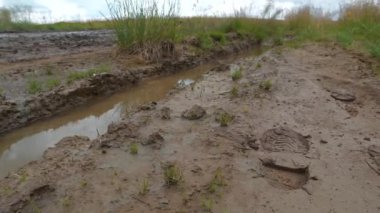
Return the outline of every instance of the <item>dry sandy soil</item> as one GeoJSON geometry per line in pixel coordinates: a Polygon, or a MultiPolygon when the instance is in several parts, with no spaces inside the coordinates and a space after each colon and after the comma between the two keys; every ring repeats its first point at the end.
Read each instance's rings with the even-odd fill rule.
{"type": "Polygon", "coordinates": [[[124,119],[122,123],[110,125],[108,133],[93,141],[77,136],[63,139],[56,147],[46,151],[42,160],[30,163],[18,172],[0,181],[0,212],[293,212],[324,212],[335,213],[380,212],[380,82],[378,77],[372,76],[370,67],[361,56],[349,53],[334,45],[309,44],[297,49],[279,48],[269,51],[257,58],[246,58],[236,61],[234,65],[220,67],[206,74],[203,79],[184,89],[171,92],[163,101],[144,106],[124,119]],[[243,78],[232,81],[230,70],[240,66],[243,78]],[[137,145],[138,153],[132,155],[133,147],[137,145]]]}

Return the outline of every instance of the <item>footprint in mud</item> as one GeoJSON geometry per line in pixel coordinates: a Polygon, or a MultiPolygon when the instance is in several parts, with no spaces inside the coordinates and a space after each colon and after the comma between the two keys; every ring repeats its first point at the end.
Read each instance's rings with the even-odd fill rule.
{"type": "Polygon", "coordinates": [[[332,97],[337,100],[345,102],[352,102],[356,100],[356,96],[346,91],[340,90],[342,91],[335,91],[331,93],[331,97],[332,97]]]}
{"type": "Polygon", "coordinates": [[[372,161],[368,162],[370,167],[379,175],[380,175],[380,146],[374,145],[372,145],[368,147],[368,152],[370,156],[371,160],[372,161]]]}
{"type": "Polygon", "coordinates": [[[39,212],[41,207],[46,205],[53,200],[54,194],[55,189],[49,185],[43,185],[39,187],[38,187],[31,191],[31,192],[28,197],[25,197],[20,199],[14,203],[10,205],[10,211],[13,212],[39,212]]]}
{"type": "Polygon", "coordinates": [[[288,128],[284,127],[279,128],[271,129],[264,133],[261,139],[261,143],[264,149],[265,150],[273,152],[285,152],[296,153],[307,154],[310,148],[309,141],[305,137],[298,133],[288,128]]]}
{"type": "Polygon", "coordinates": [[[268,179],[270,184],[275,187],[288,189],[290,190],[302,188],[308,181],[309,177],[308,166],[287,166],[270,159],[265,159],[261,161],[263,166],[262,172],[264,177],[268,179]]]}

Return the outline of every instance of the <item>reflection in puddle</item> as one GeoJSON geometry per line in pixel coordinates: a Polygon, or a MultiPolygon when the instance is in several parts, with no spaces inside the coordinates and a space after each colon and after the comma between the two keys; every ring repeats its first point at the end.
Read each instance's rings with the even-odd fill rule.
{"type": "Polygon", "coordinates": [[[98,117],[93,115],[77,121],[67,123],[67,124],[56,129],[49,129],[24,138],[11,145],[9,149],[5,150],[0,157],[0,177],[4,176],[13,170],[14,168],[18,168],[22,166],[26,163],[40,158],[45,150],[55,145],[60,139],[70,135],[84,135],[94,140],[97,136],[97,131],[104,133],[107,129],[108,125],[112,123],[121,120],[124,109],[120,103],[112,109],[98,117]]]}

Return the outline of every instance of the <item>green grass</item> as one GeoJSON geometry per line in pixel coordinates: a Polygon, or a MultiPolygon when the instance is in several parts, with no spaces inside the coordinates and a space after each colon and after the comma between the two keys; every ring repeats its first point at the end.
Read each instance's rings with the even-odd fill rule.
{"type": "Polygon", "coordinates": [[[297,9],[288,14],[285,21],[285,33],[295,35],[295,41],[302,42],[308,41],[321,42],[336,42],[343,47],[351,49],[360,50],[362,49],[375,58],[380,59],[380,8],[373,0],[363,0],[361,1],[354,1],[349,4],[342,5],[340,17],[338,21],[332,21],[328,14],[322,14],[318,13],[318,8],[314,8],[309,6],[297,9]]]}
{"type": "Polygon", "coordinates": [[[239,68],[235,70],[231,73],[231,77],[233,81],[237,81],[242,78],[242,70],[239,66],[239,68]]]}
{"type": "Polygon", "coordinates": [[[163,55],[172,53],[174,50],[170,44],[174,43],[176,39],[179,25],[178,17],[179,11],[179,1],[165,1],[161,3],[156,0],[145,1],[133,0],[111,0],[107,2],[109,11],[112,17],[111,21],[113,29],[115,30],[119,47],[122,50],[134,53],[140,53],[149,59],[158,59],[163,55]]]}
{"type": "Polygon", "coordinates": [[[369,43],[367,48],[368,48],[369,51],[372,56],[376,58],[380,59],[380,43],[369,43]]]}
{"type": "MultiPolygon", "coordinates": [[[[380,7],[372,0],[355,1],[341,5],[338,21],[333,21],[330,14],[321,12],[319,8],[315,8],[311,6],[305,6],[283,14],[286,20],[275,20],[282,13],[269,3],[263,11],[261,18],[248,18],[249,10],[238,10],[232,15],[227,15],[223,17],[211,17],[209,13],[199,17],[183,18],[178,17],[180,1],[170,0],[165,2],[157,0],[144,1],[134,0],[107,0],[108,8],[111,15],[110,20],[102,21],[76,22],[62,22],[51,24],[34,24],[26,21],[13,23],[11,11],[4,9],[0,10],[0,31],[54,31],[100,29],[112,29],[116,32],[119,49],[128,53],[139,54],[150,60],[157,60],[162,57],[171,56],[175,53],[173,44],[178,43],[191,36],[199,39],[200,45],[199,49],[203,51],[209,51],[219,44],[225,44],[229,42],[227,35],[235,34],[240,39],[250,38],[259,43],[271,39],[275,45],[282,45],[297,46],[301,43],[308,42],[336,42],[345,48],[363,51],[380,60],[380,7]]],[[[80,76],[73,77],[74,81],[85,77],[80,76]]]]}
{"type": "Polygon", "coordinates": [[[225,44],[227,40],[226,37],[225,33],[221,32],[214,31],[216,32],[210,32],[209,35],[213,41],[218,43],[225,44]]]}
{"type": "Polygon", "coordinates": [[[209,198],[204,198],[202,199],[201,200],[201,205],[203,209],[207,212],[212,212],[213,209],[215,205],[215,201],[213,199],[209,198]]]}
{"type": "Polygon", "coordinates": [[[167,186],[172,186],[177,185],[182,182],[184,181],[183,176],[183,174],[180,168],[176,165],[169,165],[164,167],[164,176],[165,182],[167,186]]]}
{"type": "Polygon", "coordinates": [[[143,196],[147,194],[150,190],[150,183],[148,179],[143,179],[140,184],[139,193],[139,194],[143,196]]]}
{"type": "Polygon", "coordinates": [[[0,96],[4,95],[5,92],[3,88],[0,87],[0,96]]]}
{"type": "Polygon", "coordinates": [[[109,66],[105,65],[102,65],[97,67],[83,71],[79,71],[71,72],[67,77],[67,83],[70,84],[76,81],[84,79],[89,78],[97,74],[107,73],[110,72],[111,68],[109,66]]]}
{"type": "Polygon", "coordinates": [[[58,79],[48,79],[46,82],[46,88],[49,90],[51,90],[57,87],[61,84],[61,81],[58,79]]]}
{"type": "Polygon", "coordinates": [[[239,96],[239,90],[237,86],[234,86],[231,90],[230,92],[231,96],[235,98],[239,96]]]}
{"type": "Polygon", "coordinates": [[[219,191],[219,189],[227,185],[226,182],[224,175],[221,169],[222,168],[218,168],[215,172],[213,178],[208,185],[208,187],[207,188],[210,193],[215,193],[219,191]]]}
{"type": "Polygon", "coordinates": [[[53,75],[53,66],[51,65],[49,65],[44,68],[45,74],[49,76],[53,75]]]}
{"type": "Polygon", "coordinates": [[[203,50],[208,50],[212,49],[215,45],[213,40],[208,34],[204,33],[203,33],[199,35],[198,34],[198,38],[200,43],[200,48],[203,50]]]}
{"type": "Polygon", "coordinates": [[[353,42],[353,38],[351,33],[347,32],[338,32],[337,35],[336,39],[338,43],[342,45],[344,47],[349,47],[353,42]]]}
{"type": "Polygon", "coordinates": [[[224,112],[222,113],[218,116],[217,120],[220,124],[221,127],[226,127],[233,121],[234,117],[235,116],[233,116],[228,113],[224,112]]]}
{"type": "Polygon", "coordinates": [[[273,82],[270,80],[266,80],[260,83],[260,88],[267,91],[270,91],[273,86],[273,82]]]}
{"type": "Polygon", "coordinates": [[[80,183],[80,187],[82,188],[86,188],[88,186],[88,182],[85,180],[81,180],[80,183]]]}
{"type": "Polygon", "coordinates": [[[36,80],[29,80],[27,83],[27,91],[28,93],[33,95],[39,93],[43,91],[43,86],[41,85],[44,85],[40,82],[36,80]]]}
{"type": "Polygon", "coordinates": [[[139,148],[138,149],[138,144],[136,143],[131,143],[130,148],[129,146],[130,150],[129,150],[132,155],[134,155],[138,154],[139,148]]]}

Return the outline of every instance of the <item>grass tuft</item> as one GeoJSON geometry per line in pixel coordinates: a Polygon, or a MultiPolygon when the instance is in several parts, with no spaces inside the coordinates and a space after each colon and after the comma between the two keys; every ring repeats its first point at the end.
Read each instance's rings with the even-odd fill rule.
{"type": "Polygon", "coordinates": [[[28,93],[33,95],[39,93],[43,91],[42,84],[42,83],[36,80],[30,80],[29,82],[28,80],[27,87],[27,91],[28,93]]]}
{"type": "Polygon", "coordinates": [[[105,65],[102,65],[97,67],[83,71],[80,71],[72,72],[68,75],[67,79],[67,83],[70,84],[76,81],[92,77],[93,76],[99,74],[106,73],[110,72],[111,68],[109,66],[105,65]]]}
{"type": "Polygon", "coordinates": [[[137,143],[131,143],[129,149],[130,147],[130,152],[133,156],[134,155],[138,154],[139,148],[137,143]]]}
{"type": "Polygon", "coordinates": [[[47,80],[46,84],[46,88],[49,90],[51,90],[59,86],[61,82],[60,81],[59,79],[51,79],[47,80]]]}
{"type": "Polygon", "coordinates": [[[140,184],[139,194],[143,196],[147,194],[150,190],[150,183],[148,179],[143,179],[143,180],[140,184]]]}
{"type": "Polygon", "coordinates": [[[212,212],[213,208],[214,208],[215,202],[213,199],[209,198],[203,198],[201,201],[201,205],[203,209],[207,212],[212,212]]]}
{"type": "Polygon", "coordinates": [[[228,113],[226,112],[222,112],[224,113],[221,113],[217,119],[217,120],[220,124],[221,127],[226,127],[233,121],[234,117],[228,113]]]}
{"type": "Polygon", "coordinates": [[[271,89],[273,86],[273,82],[270,80],[266,80],[262,82],[261,81],[260,88],[267,91],[271,90],[271,89]]]}
{"type": "Polygon", "coordinates": [[[233,81],[236,81],[242,78],[242,70],[239,66],[239,68],[235,70],[231,73],[231,77],[233,81]]]}
{"type": "Polygon", "coordinates": [[[221,168],[218,168],[215,172],[213,178],[210,183],[209,183],[207,188],[210,193],[215,193],[221,188],[227,185],[226,182],[226,181],[221,168]]]}
{"type": "Polygon", "coordinates": [[[183,181],[184,181],[182,172],[180,168],[176,165],[175,164],[173,165],[168,165],[164,167],[164,176],[165,182],[167,186],[172,186],[177,185],[183,181]]]}
{"type": "Polygon", "coordinates": [[[234,96],[234,98],[239,96],[239,90],[237,86],[235,86],[231,89],[230,93],[233,98],[234,96]]]}

